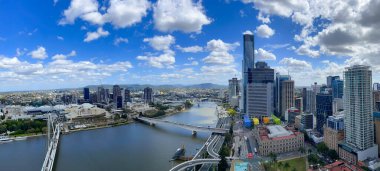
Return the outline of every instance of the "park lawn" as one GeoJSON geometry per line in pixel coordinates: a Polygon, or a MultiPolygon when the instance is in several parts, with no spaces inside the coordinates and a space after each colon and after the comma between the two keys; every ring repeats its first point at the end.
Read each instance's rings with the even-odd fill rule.
{"type": "Polygon", "coordinates": [[[289,160],[284,160],[286,161],[278,161],[276,165],[278,166],[276,168],[273,164],[269,170],[270,171],[293,171],[295,169],[297,171],[306,171],[306,158],[304,157],[300,157],[302,158],[297,158],[289,160]],[[285,163],[288,163],[290,167],[286,168],[284,167],[285,163]],[[283,166],[279,167],[279,163],[281,162],[283,166]]]}

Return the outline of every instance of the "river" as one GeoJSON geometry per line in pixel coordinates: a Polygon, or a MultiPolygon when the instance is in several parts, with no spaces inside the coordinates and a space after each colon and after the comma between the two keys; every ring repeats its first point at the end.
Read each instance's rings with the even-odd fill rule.
{"type": "MultiPolygon", "coordinates": [[[[195,137],[191,135],[191,131],[175,127],[162,125],[159,124],[154,127],[139,123],[133,123],[131,124],[115,127],[85,131],[77,132],[61,136],[58,152],[55,163],[55,171],[167,171],[176,163],[168,162],[177,149],[183,145],[186,147],[186,155],[194,155],[207,139],[210,133],[198,133],[195,137]]],[[[46,148],[46,136],[30,138],[26,140],[0,144],[0,171],[40,171],[45,156],[46,148]]],[[[203,103],[200,107],[196,106],[187,111],[162,118],[169,120],[203,126],[215,126],[217,119],[215,112],[215,104],[211,103],[203,103]]]]}

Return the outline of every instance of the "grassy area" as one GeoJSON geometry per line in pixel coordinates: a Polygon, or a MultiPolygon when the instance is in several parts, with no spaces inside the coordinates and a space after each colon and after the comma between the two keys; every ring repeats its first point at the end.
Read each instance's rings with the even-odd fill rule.
{"type": "Polygon", "coordinates": [[[284,161],[280,161],[275,164],[269,164],[266,170],[269,171],[305,171],[306,169],[306,158],[304,157],[300,157],[302,158],[298,158],[284,161]]]}

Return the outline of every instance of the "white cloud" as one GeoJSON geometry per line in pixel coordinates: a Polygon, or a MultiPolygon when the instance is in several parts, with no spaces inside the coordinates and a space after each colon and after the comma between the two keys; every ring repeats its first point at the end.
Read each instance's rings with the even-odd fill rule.
{"type": "Polygon", "coordinates": [[[206,16],[202,4],[202,0],[195,3],[191,0],[158,0],[156,4],[154,5],[153,9],[154,11],[153,16],[155,28],[161,31],[166,32],[181,31],[187,33],[195,32],[200,33],[203,26],[211,23],[211,19],[206,16]]]}
{"type": "Polygon", "coordinates": [[[159,76],[163,79],[170,79],[174,78],[175,79],[182,78],[185,76],[181,74],[176,74],[170,73],[172,74],[162,74],[159,76]]]}
{"type": "Polygon", "coordinates": [[[99,27],[96,32],[87,32],[86,37],[84,40],[84,42],[89,42],[100,38],[101,37],[106,37],[110,34],[108,33],[110,32],[103,30],[103,28],[99,27]]]}
{"type": "Polygon", "coordinates": [[[260,49],[254,51],[255,55],[255,58],[256,56],[258,60],[276,60],[276,56],[272,53],[265,50],[261,48],[258,48],[260,49]]]}
{"type": "Polygon", "coordinates": [[[227,74],[231,75],[239,73],[234,65],[212,65],[210,66],[202,66],[201,69],[202,73],[206,75],[222,75],[227,74]]]}
{"type": "Polygon", "coordinates": [[[303,60],[299,60],[294,58],[283,58],[279,63],[286,66],[290,68],[293,68],[295,72],[296,70],[301,71],[305,69],[311,69],[312,67],[311,63],[307,62],[303,60]]]}
{"type": "Polygon", "coordinates": [[[57,39],[59,40],[63,40],[65,39],[61,36],[57,36],[57,39]]]}
{"type": "Polygon", "coordinates": [[[243,32],[243,35],[247,34],[252,35],[254,34],[249,30],[245,30],[247,31],[243,32]]]}
{"type": "Polygon", "coordinates": [[[166,50],[170,49],[170,46],[175,43],[175,38],[173,36],[169,35],[165,36],[155,36],[152,38],[144,38],[143,42],[148,42],[150,46],[156,50],[166,50]]]}
{"type": "Polygon", "coordinates": [[[256,32],[258,36],[265,38],[268,38],[274,35],[275,33],[276,32],[267,25],[265,24],[261,24],[263,25],[258,26],[255,31],[256,32]]]}
{"type": "Polygon", "coordinates": [[[119,37],[114,40],[114,45],[118,46],[120,43],[128,43],[128,39],[127,38],[119,37]]]}
{"type": "Polygon", "coordinates": [[[105,20],[111,22],[115,27],[119,28],[123,28],[131,26],[134,24],[141,22],[142,18],[147,15],[147,12],[151,5],[149,1],[145,0],[111,0],[110,2],[110,6],[107,10],[107,14],[105,14],[105,20]]]}
{"type": "Polygon", "coordinates": [[[199,65],[199,62],[197,61],[193,61],[190,63],[186,63],[183,65],[188,66],[195,66],[199,65]]]}
{"type": "Polygon", "coordinates": [[[76,52],[77,51],[73,50],[68,54],[67,55],[61,54],[57,54],[52,57],[53,60],[64,60],[68,58],[66,57],[71,57],[76,56],[76,52]]]}
{"type": "Polygon", "coordinates": [[[99,4],[97,0],[72,0],[69,7],[63,13],[64,18],[62,18],[59,22],[60,25],[73,24],[77,18],[79,18],[92,24],[98,25],[102,25],[106,23],[110,23],[117,28],[123,28],[131,26],[134,24],[141,22],[142,18],[147,15],[147,12],[151,5],[149,1],[145,0],[109,0],[108,10],[105,6],[99,8],[99,4]]]}
{"type": "Polygon", "coordinates": [[[231,64],[234,62],[234,58],[229,52],[234,50],[236,47],[240,45],[238,42],[232,43],[233,44],[223,42],[222,40],[218,39],[217,40],[213,39],[208,42],[207,45],[206,49],[211,52],[210,53],[207,57],[206,56],[203,60],[204,63],[209,64],[226,65],[231,64]]]}
{"type": "Polygon", "coordinates": [[[203,51],[203,47],[199,46],[195,45],[197,46],[182,47],[179,45],[176,46],[176,47],[183,52],[187,52],[194,53],[201,52],[203,51]]]}
{"type": "Polygon", "coordinates": [[[265,16],[265,18],[262,13],[261,15],[260,11],[257,17],[257,19],[264,23],[270,23],[271,22],[269,16],[265,16]]]}
{"type": "Polygon", "coordinates": [[[36,50],[32,51],[29,53],[27,54],[33,58],[38,59],[44,59],[48,57],[48,55],[45,48],[43,46],[39,46],[36,50]]]}
{"type": "Polygon", "coordinates": [[[156,56],[137,56],[136,59],[138,60],[147,61],[147,64],[152,67],[159,68],[171,68],[175,67],[173,65],[175,62],[175,56],[174,58],[175,53],[174,52],[170,50],[166,50],[163,54],[156,56]]]}

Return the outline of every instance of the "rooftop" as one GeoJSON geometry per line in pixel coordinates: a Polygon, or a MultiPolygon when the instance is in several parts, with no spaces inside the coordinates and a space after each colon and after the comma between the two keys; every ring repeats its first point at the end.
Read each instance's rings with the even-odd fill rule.
{"type": "Polygon", "coordinates": [[[267,128],[270,133],[268,135],[269,138],[273,138],[282,137],[288,136],[293,134],[293,132],[287,130],[283,127],[279,125],[274,125],[270,126],[267,126],[267,128]]]}

